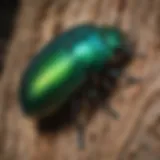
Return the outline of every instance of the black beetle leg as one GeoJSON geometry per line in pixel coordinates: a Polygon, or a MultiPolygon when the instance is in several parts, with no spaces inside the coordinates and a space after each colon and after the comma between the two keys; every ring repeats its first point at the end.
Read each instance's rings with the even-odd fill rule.
{"type": "Polygon", "coordinates": [[[126,76],[126,83],[130,85],[136,84],[141,82],[143,80],[141,78],[130,76],[126,76]]]}
{"type": "Polygon", "coordinates": [[[84,149],[85,147],[85,123],[83,119],[82,121],[82,119],[78,117],[76,124],[77,134],[77,138],[78,148],[80,149],[84,149]]]}
{"type": "Polygon", "coordinates": [[[104,108],[106,112],[110,114],[108,115],[111,115],[114,119],[118,120],[120,116],[118,112],[109,105],[105,105],[101,107],[103,107],[103,110],[104,108]]]}
{"type": "Polygon", "coordinates": [[[83,110],[82,109],[81,104],[82,106],[81,99],[78,100],[74,100],[72,103],[71,110],[72,108],[72,115],[73,113],[75,117],[76,114],[75,126],[77,130],[77,138],[78,148],[80,149],[84,149],[85,145],[85,139],[84,141],[85,137],[85,127],[86,121],[85,117],[86,118],[85,116],[81,114],[83,110]]]}
{"type": "MultiPolygon", "coordinates": [[[[105,101],[107,94],[106,96],[106,91],[112,88],[113,87],[109,85],[107,86],[101,86],[103,87],[98,89],[100,89],[99,94],[98,92],[94,94],[88,94],[88,97],[90,101],[90,104],[95,104],[95,101],[98,100],[100,104],[101,107],[108,113],[113,117],[115,118],[113,119],[119,119],[119,115],[118,112],[117,112],[109,105],[105,105],[105,101]]],[[[94,91],[93,89],[92,93],[94,91]]]]}
{"type": "Polygon", "coordinates": [[[95,105],[95,107],[98,103],[99,105],[100,100],[99,89],[100,77],[99,79],[98,75],[94,74],[90,74],[90,76],[88,80],[87,87],[86,85],[85,89],[84,93],[85,91],[85,96],[87,99],[90,105],[95,105]]]}
{"type": "MultiPolygon", "coordinates": [[[[142,81],[142,79],[137,77],[131,76],[126,76],[128,75],[125,76],[127,84],[132,85],[132,84],[136,84],[142,81]]],[[[115,78],[119,76],[121,72],[122,71],[118,69],[114,69],[112,70],[108,73],[108,74],[113,77],[115,78]]]]}

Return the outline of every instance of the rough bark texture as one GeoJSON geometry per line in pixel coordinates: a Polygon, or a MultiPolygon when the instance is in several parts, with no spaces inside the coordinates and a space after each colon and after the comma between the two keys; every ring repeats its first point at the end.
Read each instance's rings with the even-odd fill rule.
{"type": "Polygon", "coordinates": [[[160,51],[159,47],[160,9],[160,0],[69,0],[21,0],[21,5],[15,21],[14,33],[11,39],[5,63],[4,73],[1,78],[0,103],[0,159],[3,160],[78,160],[155,160],[160,160],[160,134],[159,130],[160,120],[160,73],[160,51]],[[146,58],[135,58],[131,64],[127,67],[126,72],[139,77],[143,80],[141,83],[128,87],[120,81],[116,92],[111,98],[111,102],[120,113],[121,117],[119,121],[115,121],[106,116],[100,109],[93,117],[87,126],[86,144],[86,148],[83,152],[77,149],[75,128],[64,129],[57,133],[43,134],[39,134],[35,125],[36,121],[24,116],[21,111],[17,97],[17,88],[21,73],[35,52],[53,36],[63,30],[73,25],[84,22],[94,22],[97,24],[113,24],[119,21],[119,26],[129,34],[130,38],[136,41],[137,45],[137,52],[142,52],[146,54],[146,58]]]}

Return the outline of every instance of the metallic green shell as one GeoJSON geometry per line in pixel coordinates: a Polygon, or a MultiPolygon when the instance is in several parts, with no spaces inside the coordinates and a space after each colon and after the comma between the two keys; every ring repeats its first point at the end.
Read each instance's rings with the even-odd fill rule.
{"type": "Polygon", "coordinates": [[[115,53],[115,49],[121,47],[123,41],[123,37],[120,32],[120,31],[115,28],[101,28],[91,25],[81,25],[63,33],[59,36],[53,40],[40,51],[40,53],[35,56],[22,76],[22,80],[20,86],[20,99],[23,108],[26,113],[30,115],[40,115],[42,116],[50,111],[54,111],[61,106],[76,89],[83,84],[83,83],[87,78],[87,74],[90,72],[95,72],[99,70],[103,67],[105,63],[111,59],[115,53]]]}

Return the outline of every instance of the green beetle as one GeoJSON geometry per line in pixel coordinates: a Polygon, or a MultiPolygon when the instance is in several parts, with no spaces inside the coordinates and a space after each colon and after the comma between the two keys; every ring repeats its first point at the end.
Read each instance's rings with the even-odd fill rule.
{"type": "Polygon", "coordinates": [[[26,114],[33,115],[42,116],[51,111],[56,111],[68,98],[72,93],[86,81],[88,73],[95,72],[99,72],[103,67],[105,63],[109,62],[116,53],[116,48],[121,48],[123,49],[125,41],[124,36],[117,28],[109,27],[98,27],[93,25],[87,24],[77,26],[63,33],[59,36],[53,40],[40,51],[40,53],[35,56],[24,73],[22,77],[20,88],[20,99],[24,110],[26,114]]]}
{"type": "Polygon", "coordinates": [[[121,49],[125,53],[130,56],[130,52],[128,51],[127,40],[125,35],[118,28],[110,26],[106,27],[101,26],[97,26],[90,24],[82,24],[74,27],[63,33],[52,40],[37,54],[29,64],[27,68],[23,74],[20,85],[19,94],[21,105],[25,113],[31,116],[38,116],[42,117],[45,116],[51,112],[56,113],[57,109],[63,106],[70,96],[74,94],[78,88],[80,88],[87,80],[89,74],[95,73],[99,73],[104,67],[108,63],[118,54],[117,49],[121,49]]]}

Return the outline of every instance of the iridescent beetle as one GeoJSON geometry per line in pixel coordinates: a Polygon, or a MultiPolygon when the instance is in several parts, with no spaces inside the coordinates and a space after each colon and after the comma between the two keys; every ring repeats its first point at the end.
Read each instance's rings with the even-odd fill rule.
{"type": "Polygon", "coordinates": [[[55,112],[66,102],[70,95],[74,94],[79,87],[84,84],[87,79],[90,73],[97,73],[101,71],[105,64],[109,62],[118,54],[117,49],[121,49],[126,54],[130,56],[130,54],[128,51],[127,40],[125,36],[119,29],[112,27],[101,27],[95,26],[91,24],[84,24],[72,28],[67,31],[63,33],[53,40],[42,49],[39,54],[35,56],[22,76],[22,80],[20,86],[20,99],[23,109],[25,113],[31,116],[45,116],[51,112],[55,112]]]}

